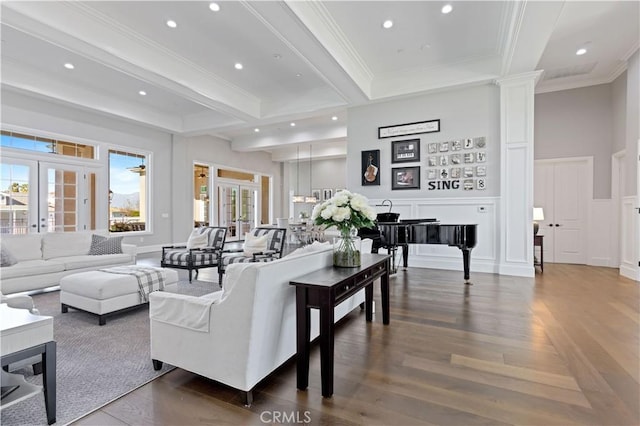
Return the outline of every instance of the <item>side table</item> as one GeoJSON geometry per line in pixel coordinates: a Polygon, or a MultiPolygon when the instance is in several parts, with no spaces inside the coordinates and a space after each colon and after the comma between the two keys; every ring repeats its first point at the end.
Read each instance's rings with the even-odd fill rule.
{"type": "Polygon", "coordinates": [[[543,273],[544,264],[543,257],[543,241],[544,235],[534,235],[534,269],[535,267],[536,266],[540,266],[541,273],[543,273]],[[540,247],[540,259],[537,263],[535,260],[535,247],[540,247]]]}
{"type": "Polygon", "coordinates": [[[6,396],[0,403],[0,408],[6,408],[20,401],[43,392],[48,425],[56,422],[56,343],[53,339],[53,318],[49,316],[34,315],[24,309],[15,309],[0,303],[0,352],[1,366],[4,367],[12,363],[38,355],[42,355],[43,377],[43,387],[27,383],[21,375],[13,374],[2,371],[2,386],[18,386],[18,388],[6,396]]]}

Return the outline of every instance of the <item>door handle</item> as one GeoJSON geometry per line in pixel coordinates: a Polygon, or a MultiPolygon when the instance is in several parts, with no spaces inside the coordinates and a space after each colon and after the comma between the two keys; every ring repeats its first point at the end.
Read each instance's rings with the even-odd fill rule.
{"type": "Polygon", "coordinates": [[[559,224],[555,224],[556,227],[562,226],[559,224]]]}
{"type": "Polygon", "coordinates": [[[552,227],[555,225],[550,223],[550,224],[547,226],[552,227]]]}
{"type": "Polygon", "coordinates": [[[32,224],[31,227],[33,228],[37,228],[37,224],[32,224]]]}

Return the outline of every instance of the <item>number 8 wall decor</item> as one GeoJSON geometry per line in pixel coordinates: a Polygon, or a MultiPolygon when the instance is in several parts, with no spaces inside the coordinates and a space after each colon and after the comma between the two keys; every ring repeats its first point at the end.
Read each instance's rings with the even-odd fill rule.
{"type": "Polygon", "coordinates": [[[487,159],[486,150],[486,137],[476,137],[457,140],[431,143],[427,143],[427,190],[456,190],[460,189],[465,191],[486,189],[486,176],[487,172],[486,163],[487,159]]]}

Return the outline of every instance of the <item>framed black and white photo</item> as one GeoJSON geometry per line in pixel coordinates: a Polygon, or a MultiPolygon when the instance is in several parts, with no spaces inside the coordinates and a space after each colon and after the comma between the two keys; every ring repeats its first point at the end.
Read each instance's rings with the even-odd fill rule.
{"type": "Polygon", "coordinates": [[[333,190],[331,189],[323,189],[323,196],[322,200],[325,201],[331,198],[333,194],[333,190]]]}
{"type": "Polygon", "coordinates": [[[363,186],[380,185],[380,150],[368,150],[361,152],[361,183],[363,186]]]}
{"type": "Polygon", "coordinates": [[[314,198],[318,201],[322,201],[322,193],[321,189],[312,189],[312,197],[316,197],[314,198]]]}
{"type": "Polygon", "coordinates": [[[400,136],[403,136],[424,133],[440,132],[440,119],[397,125],[378,127],[378,139],[400,136]]]}
{"type": "Polygon", "coordinates": [[[409,139],[411,140],[393,141],[392,144],[392,163],[409,162],[414,162],[420,160],[420,139],[409,139]]]}
{"type": "Polygon", "coordinates": [[[392,168],[392,190],[416,189],[420,189],[420,166],[415,166],[413,167],[408,167],[392,168]]]}

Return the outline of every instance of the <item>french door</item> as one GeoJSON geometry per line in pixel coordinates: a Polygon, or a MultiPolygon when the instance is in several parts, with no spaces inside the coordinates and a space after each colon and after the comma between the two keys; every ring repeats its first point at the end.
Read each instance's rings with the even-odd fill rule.
{"type": "Polygon", "coordinates": [[[581,264],[587,264],[586,239],[586,231],[588,199],[590,194],[586,191],[591,185],[587,185],[589,168],[587,160],[539,160],[534,163],[534,206],[543,208],[545,221],[541,221],[539,234],[544,235],[544,259],[549,262],[581,264]]]}
{"type": "Polygon", "coordinates": [[[219,226],[227,227],[227,234],[226,239],[229,241],[244,239],[244,234],[254,228],[258,222],[258,210],[257,210],[259,191],[257,185],[243,185],[227,183],[220,183],[218,186],[218,208],[219,226]]]}
{"type": "Polygon", "coordinates": [[[0,234],[20,234],[44,232],[70,232],[89,229],[96,229],[96,171],[78,165],[3,157],[0,163],[0,191],[2,198],[0,209],[0,234]]]}

